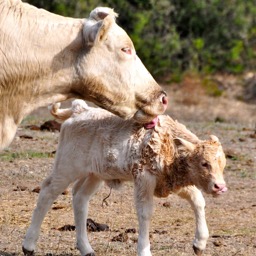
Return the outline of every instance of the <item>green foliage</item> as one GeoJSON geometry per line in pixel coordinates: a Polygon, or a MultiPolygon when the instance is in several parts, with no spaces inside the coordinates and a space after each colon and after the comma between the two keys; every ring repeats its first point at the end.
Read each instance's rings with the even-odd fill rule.
{"type": "Polygon", "coordinates": [[[207,94],[208,95],[216,97],[221,96],[223,92],[219,87],[217,83],[213,80],[209,78],[205,77],[202,81],[202,86],[205,90],[207,94]]]}
{"type": "Polygon", "coordinates": [[[79,17],[87,17],[89,12],[98,5],[113,7],[120,15],[118,22],[128,33],[131,37],[135,45],[138,54],[150,71],[156,76],[160,78],[172,73],[179,77],[181,73],[188,70],[206,73],[219,72],[239,73],[249,69],[253,69],[256,65],[256,0],[200,0],[196,1],[192,0],[119,0],[55,0],[51,1],[37,0],[29,0],[28,2],[56,13],[68,16],[79,17]]]}

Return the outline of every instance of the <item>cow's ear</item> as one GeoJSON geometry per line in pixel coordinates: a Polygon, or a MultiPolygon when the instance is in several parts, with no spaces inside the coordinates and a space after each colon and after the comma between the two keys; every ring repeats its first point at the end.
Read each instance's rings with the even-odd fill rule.
{"type": "Polygon", "coordinates": [[[108,32],[113,23],[115,23],[115,21],[113,17],[109,15],[102,20],[95,22],[95,20],[88,20],[85,24],[83,30],[83,35],[85,43],[90,46],[94,45],[103,40],[107,37],[108,32]]]}
{"type": "Polygon", "coordinates": [[[115,19],[117,15],[112,9],[104,7],[98,7],[91,12],[89,18],[85,23],[83,30],[83,34],[86,44],[90,45],[94,45],[94,44],[103,40],[107,37],[107,34],[111,26],[115,23],[115,19]]]}
{"type": "Polygon", "coordinates": [[[196,146],[192,143],[184,139],[177,137],[175,139],[174,137],[174,141],[175,145],[179,148],[182,147],[190,151],[191,152],[193,152],[194,151],[196,146]]]}
{"type": "Polygon", "coordinates": [[[95,42],[97,42],[104,41],[107,36],[109,30],[115,21],[113,17],[110,15],[109,15],[105,17],[103,21],[101,21],[102,23],[99,29],[98,30],[95,40],[95,42]]]}
{"type": "Polygon", "coordinates": [[[118,18],[118,14],[114,12],[114,10],[110,8],[106,7],[98,7],[91,11],[91,12],[89,16],[89,19],[97,21],[105,19],[105,17],[110,16],[114,18],[114,20],[117,16],[118,18]]]}

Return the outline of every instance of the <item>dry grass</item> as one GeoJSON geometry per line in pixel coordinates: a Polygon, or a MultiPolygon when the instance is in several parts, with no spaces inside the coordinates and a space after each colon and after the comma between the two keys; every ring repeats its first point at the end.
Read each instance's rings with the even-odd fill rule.
{"type": "MultiPolygon", "coordinates": [[[[176,101],[174,110],[171,101],[169,113],[181,116],[180,120],[187,121],[187,126],[199,136],[205,138],[210,134],[216,134],[222,142],[225,150],[232,156],[228,159],[228,165],[226,169],[226,179],[229,189],[228,193],[219,198],[213,198],[206,196],[207,205],[206,210],[207,220],[211,236],[208,242],[205,254],[207,256],[256,256],[256,205],[255,201],[256,183],[256,160],[255,155],[256,143],[255,138],[249,136],[254,132],[252,124],[256,119],[246,122],[242,119],[237,119],[235,123],[214,123],[213,121],[201,122],[201,117],[197,119],[197,114],[189,118],[189,113],[201,108],[207,99],[203,99],[199,104],[184,107],[184,104],[179,105],[179,99],[174,100],[176,101]]],[[[31,191],[38,186],[51,170],[53,162],[53,157],[44,157],[40,154],[26,154],[30,152],[51,152],[56,149],[58,133],[32,131],[22,128],[18,133],[16,138],[8,150],[4,154],[13,154],[20,157],[13,157],[4,160],[0,157],[0,255],[13,256],[22,255],[21,250],[22,241],[30,220],[38,195],[31,191]],[[19,139],[20,134],[30,134],[33,139],[19,139]]],[[[112,238],[130,228],[137,229],[137,220],[133,202],[133,184],[126,184],[121,191],[113,191],[108,201],[109,205],[102,208],[102,200],[109,194],[109,188],[103,187],[91,201],[89,212],[89,217],[98,222],[108,224],[111,230],[103,232],[89,232],[89,239],[98,256],[136,255],[137,232],[128,234],[128,240],[124,242],[113,242],[112,238]]],[[[171,195],[166,199],[155,199],[155,211],[151,224],[151,243],[153,255],[158,256],[184,256],[193,255],[193,251],[191,246],[194,234],[194,218],[193,213],[188,203],[180,199],[175,195],[171,195]],[[170,207],[163,206],[168,201],[170,207]]],[[[58,228],[68,224],[74,224],[71,199],[71,192],[66,195],[60,195],[54,205],[59,210],[51,210],[45,218],[37,248],[37,255],[71,256],[80,255],[75,248],[75,231],[58,231],[58,228]]],[[[238,117],[250,115],[250,108],[241,109],[237,107],[238,117]]],[[[213,115],[207,110],[206,117],[213,115]]],[[[169,92],[170,97],[176,93],[169,92]]]]}

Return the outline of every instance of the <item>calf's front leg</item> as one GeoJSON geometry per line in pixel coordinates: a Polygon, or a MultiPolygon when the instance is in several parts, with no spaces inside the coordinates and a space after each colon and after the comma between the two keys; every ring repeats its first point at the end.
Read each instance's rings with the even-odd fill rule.
{"type": "Polygon", "coordinates": [[[143,173],[135,179],[135,194],[134,194],[138,220],[139,224],[138,248],[137,248],[139,256],[151,256],[149,236],[150,221],[153,213],[153,200],[154,190],[156,185],[156,181],[154,177],[148,173],[143,173]]]}
{"type": "Polygon", "coordinates": [[[193,247],[195,254],[199,256],[202,255],[204,250],[206,246],[207,241],[209,237],[209,233],[206,221],[205,214],[205,201],[201,191],[194,186],[188,186],[183,188],[176,194],[185,199],[190,203],[195,215],[196,221],[196,228],[195,237],[193,243],[193,247]]]}

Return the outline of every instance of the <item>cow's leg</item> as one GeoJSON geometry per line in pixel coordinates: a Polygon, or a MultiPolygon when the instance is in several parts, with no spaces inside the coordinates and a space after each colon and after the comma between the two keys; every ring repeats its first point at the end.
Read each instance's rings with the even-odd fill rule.
{"type": "Polygon", "coordinates": [[[209,233],[206,221],[205,214],[205,201],[201,191],[194,186],[187,186],[179,191],[178,195],[183,198],[187,200],[191,205],[193,210],[194,210],[196,221],[196,227],[195,238],[193,242],[193,248],[196,255],[202,255],[204,250],[206,246],[207,241],[209,237],[209,233]]]}
{"type": "Polygon", "coordinates": [[[153,197],[156,184],[155,177],[147,173],[143,173],[137,177],[136,176],[135,183],[135,194],[134,194],[137,213],[139,225],[138,250],[138,256],[151,256],[149,236],[150,221],[153,213],[153,197]]]}
{"type": "Polygon", "coordinates": [[[100,179],[91,174],[86,177],[77,181],[74,186],[73,191],[73,205],[75,220],[76,230],[77,242],[77,246],[82,256],[93,256],[94,252],[89,242],[87,234],[87,226],[86,224],[88,212],[89,201],[92,197],[97,191],[102,183],[100,179]]]}
{"type": "Polygon", "coordinates": [[[52,175],[45,179],[42,185],[39,195],[36,208],[34,210],[31,223],[27,231],[25,238],[23,242],[23,246],[22,248],[25,255],[33,255],[39,235],[41,225],[46,214],[57,197],[60,194],[66,189],[71,182],[64,177],[60,177],[52,175]]]}

